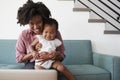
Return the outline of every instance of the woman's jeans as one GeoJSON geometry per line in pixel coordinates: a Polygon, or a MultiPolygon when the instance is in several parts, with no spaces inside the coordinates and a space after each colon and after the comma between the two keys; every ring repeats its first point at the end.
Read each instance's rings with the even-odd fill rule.
{"type": "Polygon", "coordinates": [[[25,67],[23,68],[28,69],[34,69],[35,62],[31,62],[29,61],[25,63],[25,67]]]}

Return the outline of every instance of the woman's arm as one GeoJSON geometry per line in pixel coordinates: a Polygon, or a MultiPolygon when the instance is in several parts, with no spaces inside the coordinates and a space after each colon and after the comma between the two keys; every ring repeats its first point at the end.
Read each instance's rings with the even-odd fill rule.
{"type": "Polygon", "coordinates": [[[27,50],[26,49],[27,45],[25,45],[25,40],[26,40],[24,36],[25,34],[26,36],[26,31],[23,31],[20,35],[17,41],[16,46],[16,61],[19,63],[25,62],[33,58],[31,53],[27,54],[27,50]]]}
{"type": "Polygon", "coordinates": [[[64,50],[65,52],[65,50],[62,38],[60,32],[58,30],[56,38],[58,38],[62,43],[62,45],[58,47],[57,47],[56,51],[56,55],[54,56],[55,60],[63,61],[65,57],[64,50]]]}
{"type": "Polygon", "coordinates": [[[32,59],[33,57],[32,53],[29,53],[27,54],[21,58],[21,62],[25,62],[32,59]]]}

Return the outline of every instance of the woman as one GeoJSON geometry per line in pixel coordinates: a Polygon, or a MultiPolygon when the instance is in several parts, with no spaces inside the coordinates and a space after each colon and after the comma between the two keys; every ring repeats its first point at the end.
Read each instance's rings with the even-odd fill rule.
{"type": "MultiPolygon", "coordinates": [[[[35,35],[40,34],[42,33],[43,25],[44,25],[44,21],[51,16],[51,13],[49,9],[41,2],[34,3],[32,0],[28,0],[23,6],[19,8],[17,16],[18,22],[20,25],[24,25],[23,26],[28,24],[29,25],[29,29],[25,30],[23,30],[18,39],[16,45],[16,61],[20,63],[25,63],[25,69],[34,69],[34,59],[38,59],[39,58],[43,61],[49,60],[50,58],[48,53],[44,52],[43,51],[41,56],[37,55],[39,54],[33,54],[35,53],[31,52],[30,53],[29,46],[36,37],[35,36],[35,35]]],[[[64,52],[64,45],[61,45],[56,52],[52,52],[53,56],[56,60],[62,61],[65,57],[64,52]]],[[[62,41],[61,35],[60,34],[58,30],[56,38],[60,39],[62,41]]]]}

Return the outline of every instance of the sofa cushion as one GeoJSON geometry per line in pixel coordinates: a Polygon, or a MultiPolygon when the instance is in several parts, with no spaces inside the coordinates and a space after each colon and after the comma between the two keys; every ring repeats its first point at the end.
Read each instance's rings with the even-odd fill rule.
{"type": "Polygon", "coordinates": [[[0,57],[1,55],[0,60],[0,64],[15,64],[16,62],[15,50],[16,40],[6,40],[2,39],[4,40],[0,40],[0,57]]]}
{"type": "Polygon", "coordinates": [[[24,64],[0,64],[0,69],[23,69],[24,68],[24,64]]]}
{"type": "Polygon", "coordinates": [[[92,56],[93,58],[92,54],[93,55],[92,51],[91,42],[90,40],[64,40],[65,52],[66,57],[64,61],[63,60],[63,64],[70,65],[75,65],[80,64],[78,65],[83,64],[92,64],[93,63],[93,59],[92,56]]]}
{"type": "MultiPolygon", "coordinates": [[[[66,65],[66,66],[77,79],[78,80],[110,80],[110,72],[103,69],[95,66],[93,65],[66,65]]],[[[62,76],[64,75],[59,75],[63,78],[60,80],[67,80],[62,76]]]]}
{"type": "MultiPolygon", "coordinates": [[[[79,64],[92,64],[92,52],[91,41],[89,40],[65,40],[63,41],[64,43],[66,51],[65,49],[65,51],[66,57],[63,63],[66,64],[76,64],[74,65],[79,64]],[[74,59],[73,61],[71,58],[71,57],[74,59]]],[[[4,40],[0,40],[0,56],[5,56],[0,58],[0,63],[5,64],[3,63],[7,64],[11,64],[16,63],[15,49],[16,41],[17,40],[6,40],[2,39],[4,40]]]]}

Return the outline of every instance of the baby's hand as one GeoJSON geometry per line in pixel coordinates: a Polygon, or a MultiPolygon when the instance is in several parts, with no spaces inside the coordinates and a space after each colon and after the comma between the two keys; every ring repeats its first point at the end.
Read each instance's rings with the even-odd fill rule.
{"type": "Polygon", "coordinates": [[[38,52],[42,47],[42,44],[41,43],[37,43],[39,44],[36,44],[35,48],[38,52]]]}

